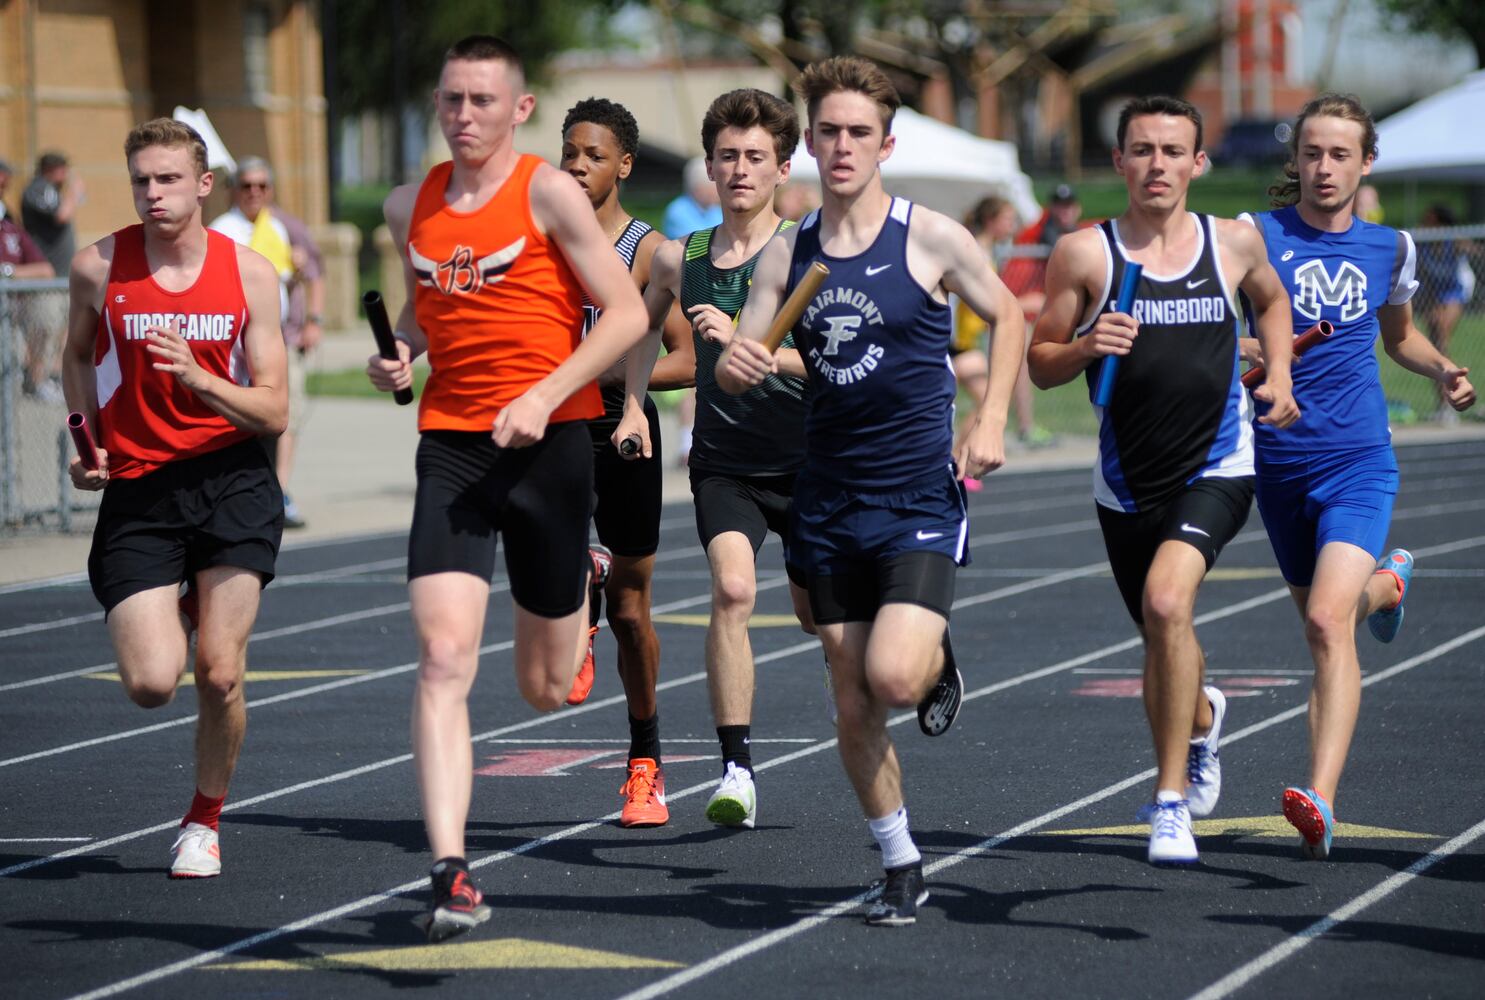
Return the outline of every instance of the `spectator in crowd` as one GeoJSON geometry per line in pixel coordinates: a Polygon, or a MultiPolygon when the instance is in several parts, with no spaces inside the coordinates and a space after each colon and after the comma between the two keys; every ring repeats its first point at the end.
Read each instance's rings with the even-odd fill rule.
{"type": "Polygon", "coordinates": [[[57,276],[67,276],[76,247],[73,221],[85,198],[84,186],[80,177],[73,175],[65,155],[53,151],[44,153],[39,157],[33,179],[23,192],[21,208],[23,226],[47,258],[57,276]]]}
{"type": "Polygon", "coordinates": [[[324,295],[322,257],[304,222],[275,205],[273,171],[267,161],[256,156],[241,159],[232,185],[233,207],[210,223],[210,227],[261,253],[273,264],[280,277],[282,327],[289,363],[289,417],[287,430],[278,437],[274,450],[275,469],[284,492],[285,528],[302,528],[306,523],[288,491],[297,440],[306,416],[305,382],[308,355],[320,343],[324,295]]]}
{"type": "Polygon", "coordinates": [[[1378,224],[1383,223],[1385,215],[1378,191],[1373,185],[1363,184],[1357,191],[1354,208],[1355,214],[1367,222],[1378,224]]]}
{"type": "MultiPolygon", "coordinates": [[[[55,272],[43,252],[7,208],[3,198],[14,172],[6,161],[0,159],[0,280],[19,279],[44,279],[54,277],[55,272]]],[[[58,350],[47,351],[49,338],[43,324],[30,322],[30,316],[24,316],[22,324],[27,348],[27,361],[23,387],[27,394],[34,394],[48,402],[61,400],[60,386],[48,377],[48,360],[59,357],[58,350]]]]}
{"type": "Polygon", "coordinates": [[[820,206],[821,202],[818,189],[809,184],[797,183],[785,183],[778,188],[775,197],[775,212],[782,219],[799,222],[812,211],[820,206]]]}
{"type": "MultiPolygon", "coordinates": [[[[1452,334],[1473,294],[1476,276],[1470,267],[1465,252],[1469,245],[1466,241],[1451,239],[1421,240],[1417,240],[1417,277],[1421,286],[1415,300],[1420,306],[1416,313],[1422,320],[1430,340],[1441,354],[1447,355],[1452,334]]],[[[1421,219],[1421,229],[1454,227],[1458,221],[1446,205],[1434,204],[1425,210],[1421,219]]],[[[1441,423],[1453,425],[1458,422],[1458,414],[1447,402],[1447,391],[1440,385],[1436,386],[1439,402],[1437,418],[1441,423]]]]}
{"type": "Polygon", "coordinates": [[[719,225],[723,217],[715,187],[709,176],[704,158],[696,157],[687,161],[683,171],[683,193],[668,204],[665,210],[661,229],[668,238],[682,238],[694,231],[719,225]]]}

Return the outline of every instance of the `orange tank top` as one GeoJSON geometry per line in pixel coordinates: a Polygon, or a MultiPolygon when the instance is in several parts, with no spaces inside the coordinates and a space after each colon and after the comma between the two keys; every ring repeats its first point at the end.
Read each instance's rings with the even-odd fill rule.
{"type": "MultiPolygon", "coordinates": [[[[456,212],[444,202],[453,164],[445,162],[432,169],[419,190],[409,227],[407,253],[417,280],[414,295],[415,318],[427,339],[431,374],[421,397],[419,430],[490,431],[497,413],[567,360],[580,341],[583,315],[581,286],[560,251],[538,229],[531,215],[529,190],[533,173],[544,161],[535,155],[521,155],[509,178],[486,204],[471,212],[456,212]]],[[[549,417],[552,422],[594,418],[603,414],[598,384],[589,383],[559,405],[549,417]]]]}

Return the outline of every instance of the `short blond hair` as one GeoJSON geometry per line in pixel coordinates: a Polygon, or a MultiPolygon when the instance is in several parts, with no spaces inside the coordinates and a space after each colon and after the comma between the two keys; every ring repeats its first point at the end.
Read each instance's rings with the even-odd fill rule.
{"type": "Polygon", "coordinates": [[[820,101],[831,94],[839,92],[855,92],[863,94],[877,104],[883,125],[884,135],[890,133],[892,120],[901,103],[899,93],[886,75],[874,62],[857,56],[836,56],[809,64],[793,84],[793,89],[806,103],[810,124],[813,125],[820,101]]]}
{"type": "Polygon", "coordinates": [[[170,118],[161,117],[139,124],[128,134],[124,147],[127,162],[136,153],[143,149],[154,146],[169,148],[184,148],[189,150],[198,176],[204,175],[209,169],[205,142],[196,130],[185,124],[170,118]]]}

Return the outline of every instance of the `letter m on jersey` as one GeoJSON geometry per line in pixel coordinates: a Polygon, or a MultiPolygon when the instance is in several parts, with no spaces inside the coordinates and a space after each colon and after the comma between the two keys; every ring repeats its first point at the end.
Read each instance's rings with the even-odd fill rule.
{"type": "Polygon", "coordinates": [[[1362,317],[1366,312],[1367,277],[1363,271],[1350,261],[1342,261],[1337,275],[1333,280],[1322,260],[1316,259],[1307,262],[1295,270],[1293,279],[1296,290],[1293,299],[1294,309],[1309,320],[1318,321],[1322,318],[1322,306],[1340,307],[1340,320],[1348,322],[1362,317]]]}
{"type": "Polygon", "coordinates": [[[856,331],[862,323],[862,317],[857,315],[827,317],[825,321],[828,325],[828,329],[824,331],[822,335],[826,340],[826,344],[821,353],[825,356],[836,356],[840,342],[854,340],[857,335],[856,331]]]}

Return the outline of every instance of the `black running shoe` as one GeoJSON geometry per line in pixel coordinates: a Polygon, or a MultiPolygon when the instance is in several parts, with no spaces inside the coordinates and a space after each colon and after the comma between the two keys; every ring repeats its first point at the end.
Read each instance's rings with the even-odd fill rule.
{"type": "Polygon", "coordinates": [[[947,631],[944,632],[943,647],[945,655],[943,669],[939,679],[917,707],[917,712],[920,728],[925,735],[933,737],[942,735],[950,729],[958,715],[963,700],[963,681],[954,658],[947,631]]]}
{"type": "Polygon", "coordinates": [[[871,926],[906,926],[916,923],[917,908],[927,901],[929,894],[925,886],[921,863],[887,870],[879,898],[869,906],[864,921],[871,926]]]}
{"type": "Polygon", "coordinates": [[[476,888],[462,859],[445,859],[434,865],[431,873],[432,887],[432,900],[429,912],[418,917],[417,922],[424,931],[430,943],[436,943],[470,930],[489,919],[491,915],[491,908],[483,902],[482,893],[476,888]]]}

